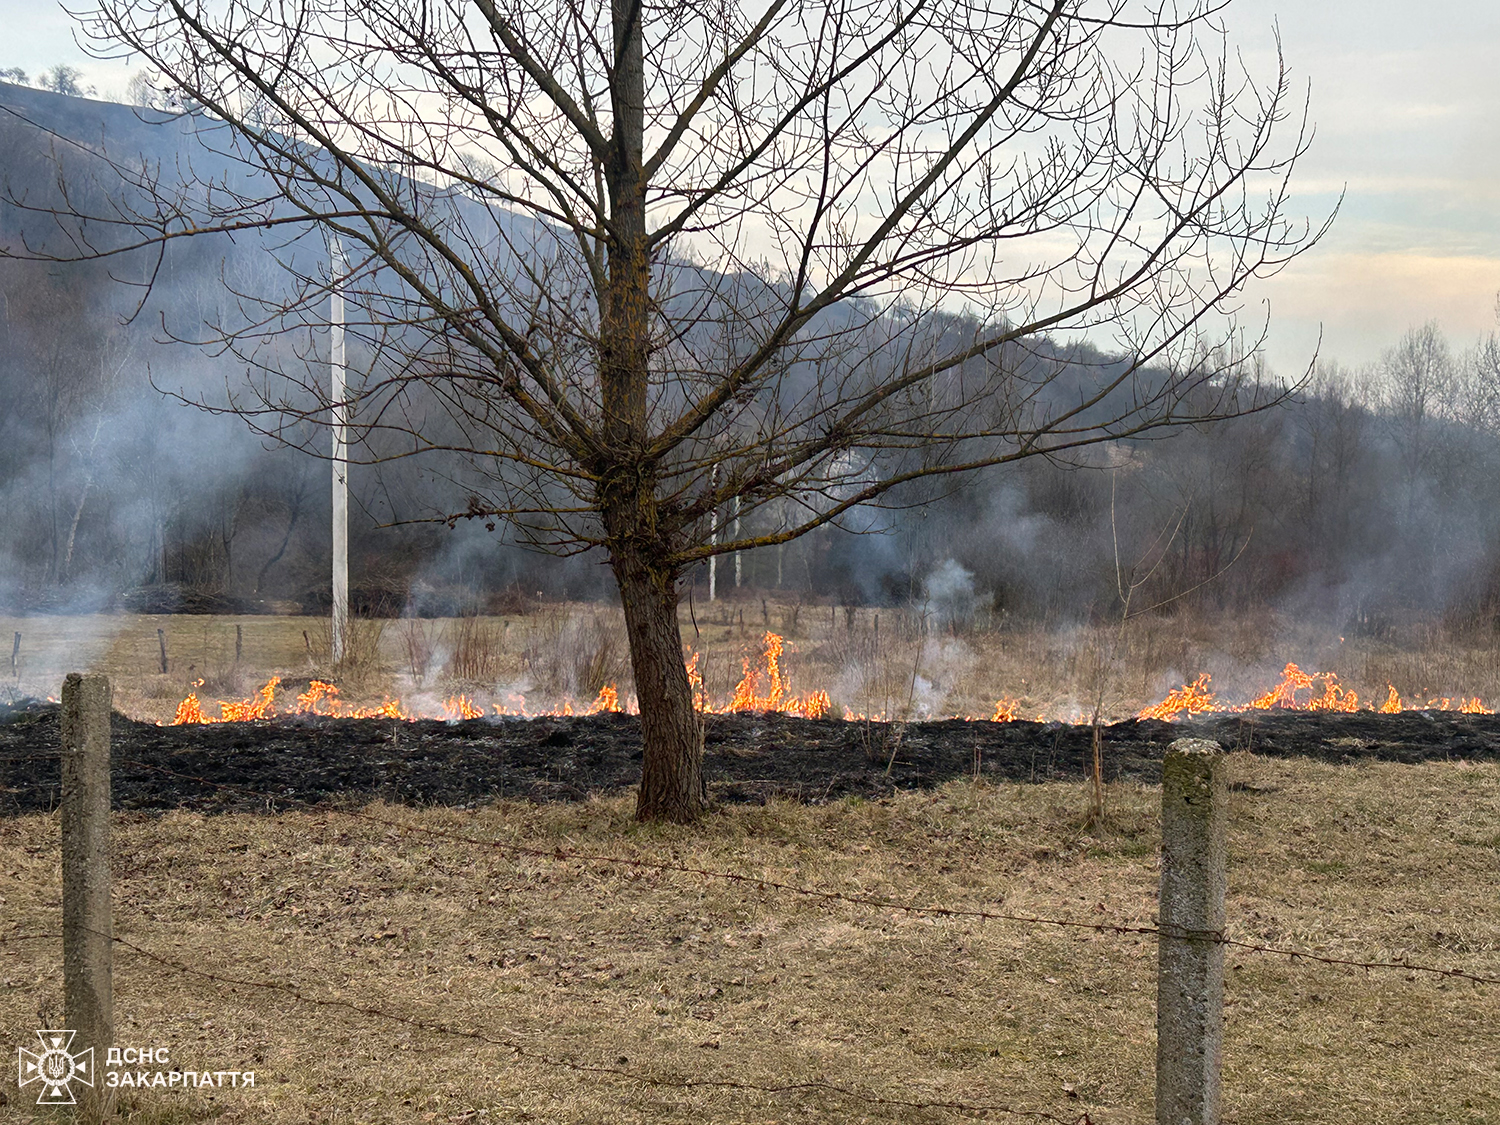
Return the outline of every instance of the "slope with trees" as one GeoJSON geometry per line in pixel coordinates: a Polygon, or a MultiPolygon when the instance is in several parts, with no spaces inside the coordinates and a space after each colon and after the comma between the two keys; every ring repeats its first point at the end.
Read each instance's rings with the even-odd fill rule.
{"type": "Polygon", "coordinates": [[[469,498],[447,517],[509,522],[533,543],[561,552],[605,551],[624,605],[646,750],[639,815],[687,821],[702,812],[701,741],[675,616],[681,575],[712,554],[790,542],[922,481],[1233,417],[1277,401],[1282,389],[1257,385],[1228,314],[1243,285],[1308,246],[1310,231],[1287,217],[1287,177],[1306,140],[1284,72],[1259,85],[1216,40],[1211,9],[1077,2],[975,5],[925,0],[646,6],[631,0],[264,6],[105,0],[83,18],[95,44],[144,56],[174,100],[223,127],[198,133],[231,167],[220,177],[105,158],[127,184],[113,207],[68,230],[100,255],[226,232],[279,231],[292,284],[243,299],[207,336],[260,370],[259,398],[226,403],[278,436],[287,421],[324,417],[326,394],[287,353],[286,338],[323,323],[332,285],[349,293],[369,359],[350,396],[371,459],[439,453],[464,461],[469,498]],[[1108,362],[1065,362],[1030,345],[1044,333],[1109,339],[1108,362]],[[350,256],[348,276],[330,277],[320,246],[336,238],[350,256]],[[754,518],[774,506],[775,530],[754,518]]]}

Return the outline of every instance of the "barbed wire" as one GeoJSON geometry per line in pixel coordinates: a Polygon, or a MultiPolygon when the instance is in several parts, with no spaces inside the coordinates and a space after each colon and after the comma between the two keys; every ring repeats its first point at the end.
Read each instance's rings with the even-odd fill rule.
{"type": "Polygon", "coordinates": [[[0,935],[0,944],[5,944],[13,942],[18,942],[40,940],[61,940],[63,935],[59,932],[42,932],[40,933],[21,933],[0,935]]]}
{"type": "MultiPolygon", "coordinates": [[[[974,908],[911,903],[875,896],[799,885],[760,876],[669,862],[559,848],[546,849],[498,841],[433,827],[413,824],[289,796],[276,796],[134,760],[120,762],[178,778],[271,801],[294,804],[313,812],[336,814],[399,831],[536,858],[587,863],[694,876],[830,902],[924,916],[958,918],[1037,925],[1110,934],[1178,938],[1184,935],[1163,931],[1159,926],[1120,922],[1098,922],[974,908]]],[[[1198,931],[1189,936],[1194,940],[1207,940],[1248,952],[1373,971],[1401,971],[1469,981],[1477,985],[1500,984],[1500,977],[1490,977],[1451,967],[1425,965],[1407,960],[1363,960],[1326,955],[1311,951],[1244,941],[1229,937],[1221,931],[1198,931]]]]}
{"type": "Polygon", "coordinates": [[[1068,1119],[1043,1110],[1021,1109],[1005,1103],[975,1103],[949,1099],[919,1100],[895,1098],[823,1080],[767,1084],[728,1079],[662,1077],[617,1065],[581,1062],[542,1052],[511,1038],[391,1011],[358,1001],[313,995],[294,985],[235,976],[194,966],[163,955],[127,939],[83,928],[84,932],[109,937],[117,946],[164,967],[215,983],[275,992],[310,1006],[340,1009],[424,1031],[501,1047],[532,1063],[579,1073],[608,1076],[660,1088],[689,1090],[720,1089],[780,1096],[800,1092],[820,1092],[869,1104],[916,1110],[946,1109],[971,1116],[1000,1114],[1067,1125],[1093,1125],[1087,1113],[1068,1119]]]}

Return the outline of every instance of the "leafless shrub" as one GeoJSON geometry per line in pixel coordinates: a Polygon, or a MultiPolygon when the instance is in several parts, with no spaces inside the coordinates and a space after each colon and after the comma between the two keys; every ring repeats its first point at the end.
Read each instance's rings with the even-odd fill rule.
{"type": "Polygon", "coordinates": [[[450,625],[447,636],[451,652],[445,667],[446,676],[454,680],[477,683],[492,683],[497,676],[503,645],[501,631],[491,619],[482,618],[476,612],[457,617],[450,625]]]}
{"type": "Polygon", "coordinates": [[[139,690],[146,698],[156,700],[170,699],[175,700],[181,699],[183,695],[182,686],[178,680],[164,675],[155,675],[146,680],[139,690]]]}
{"type": "Polygon", "coordinates": [[[628,676],[627,650],[619,628],[596,613],[585,617],[568,617],[556,611],[544,615],[534,626],[522,655],[522,662],[538,690],[555,695],[573,695],[582,698],[595,696],[605,685],[622,683],[628,676]]]}
{"type": "Polygon", "coordinates": [[[512,582],[499,592],[491,595],[488,600],[488,606],[491,612],[498,614],[520,616],[534,612],[537,604],[536,599],[529,595],[518,583],[512,582]]]}
{"type": "Polygon", "coordinates": [[[796,601],[782,608],[781,615],[781,634],[788,638],[793,638],[801,635],[799,618],[804,604],[800,596],[796,601]]]}
{"type": "Polygon", "coordinates": [[[434,633],[428,622],[420,618],[411,617],[402,619],[399,628],[407,670],[414,681],[423,682],[432,666],[435,646],[434,633]]]}
{"type": "Polygon", "coordinates": [[[308,645],[315,671],[336,680],[343,686],[359,687],[375,680],[386,671],[380,650],[386,624],[385,619],[350,615],[347,621],[343,658],[337,661],[333,660],[332,629],[331,619],[319,618],[308,633],[308,645]]]}
{"type": "Polygon", "coordinates": [[[247,680],[235,666],[210,663],[196,670],[195,681],[200,694],[227,697],[231,697],[242,694],[247,680]]]}

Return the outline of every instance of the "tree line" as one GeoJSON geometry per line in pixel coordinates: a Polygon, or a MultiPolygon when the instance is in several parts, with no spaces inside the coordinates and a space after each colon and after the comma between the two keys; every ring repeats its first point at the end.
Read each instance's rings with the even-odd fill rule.
{"type": "MultiPolygon", "coordinates": [[[[39,131],[56,174],[46,192],[7,191],[7,257],[50,266],[104,262],[158,315],[165,339],[193,343],[244,374],[213,393],[198,378],[178,393],[288,451],[319,452],[331,410],[354,415],[356,460],[373,471],[386,509],[414,496],[450,528],[462,524],[607,571],[623,609],[644,744],[639,816],[690,822],[706,808],[702,725],[684,664],[677,606],[702,568],[757,553],[801,551],[808,581],[885,582],[863,558],[813,568],[846,535],[896,538],[985,501],[1039,464],[1110,473],[1112,542],[1119,542],[1121,478],[1175,501],[1164,478],[1129,471],[1168,463],[1148,446],[1275,413],[1297,390],[1266,375],[1235,315],[1243,289],[1308,249],[1330,222],[1292,213],[1292,175],[1313,134],[1284,65],[1255,75],[1223,39],[1216,2],[1162,7],[1073,0],[974,6],[924,0],[649,6],[626,0],[451,0],[414,10],[399,1],[277,7],[99,0],[76,15],[92,50],[140,56],[151,70],[159,158],[6,110],[39,131]],[[315,360],[336,309],[348,309],[355,364],[335,403],[315,360]],[[186,289],[171,273],[217,253],[221,285],[186,289]]],[[[87,503],[60,503],[54,486],[47,525],[51,582],[69,571],[87,503]]],[[[1183,530],[1188,570],[1207,542],[1202,500],[1181,497],[1167,550],[1183,530]]],[[[70,440],[88,497],[99,452],[85,428],[70,440]]],[[[1424,439],[1397,440],[1412,474],[1427,473],[1424,439]]],[[[223,570],[234,581],[232,522],[220,517],[223,570]]]]}
{"type": "MultiPolygon", "coordinates": [[[[1043,460],[981,471],[958,485],[912,487],[893,508],[861,510],[802,539],[744,550],[717,562],[718,596],[770,596],[821,603],[922,605],[949,559],[967,573],[973,612],[987,622],[1072,624],[1117,612],[1117,570],[1150,556],[1154,570],[1136,605],[1309,613],[1343,629],[1380,631],[1417,617],[1492,630],[1500,619],[1500,522],[1490,498],[1500,467],[1500,346],[1496,333],[1460,346],[1429,322],[1409,330],[1376,362],[1356,369],[1321,360],[1304,390],[1273,411],[1206,424],[1159,439],[1106,444],[1078,465],[1043,460]]],[[[91,609],[105,607],[327,610],[329,496],[327,463],[305,452],[263,445],[232,419],[205,415],[159,394],[177,364],[192,366],[201,382],[213,362],[195,350],[167,356],[146,327],[121,328],[110,310],[106,278],[90,266],[0,262],[0,394],[10,407],[0,419],[0,522],[6,527],[3,594],[9,608],[91,609]]],[[[605,599],[618,597],[596,553],[561,561],[480,526],[400,522],[445,508],[441,492],[455,483],[407,465],[382,465],[354,471],[353,580],[357,612],[450,614],[544,598],[605,599]]],[[[725,505],[725,534],[772,534],[785,523],[774,505],[738,517],[725,505]]],[[[706,561],[687,574],[699,601],[709,596],[706,561]]]]}

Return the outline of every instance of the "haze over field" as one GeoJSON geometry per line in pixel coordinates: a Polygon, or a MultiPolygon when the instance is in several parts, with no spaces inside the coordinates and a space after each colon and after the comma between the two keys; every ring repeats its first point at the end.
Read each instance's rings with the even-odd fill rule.
{"type": "MultiPolygon", "coordinates": [[[[1483,5],[1442,4],[1414,28],[1390,5],[1342,17],[1329,8],[1286,10],[1256,0],[1230,8],[1228,32],[1252,69],[1267,66],[1277,18],[1289,68],[1308,82],[1317,140],[1292,179],[1295,206],[1316,222],[1344,195],[1340,217],[1324,240],[1272,280],[1252,282],[1242,305],[1253,326],[1261,299],[1273,301],[1266,356],[1273,379],[1299,376],[1324,325],[1319,373],[1299,400],[1267,413],[1092,450],[1068,465],[1024,464],[906,491],[894,510],[858,509],[835,528],[719,562],[718,590],[775,591],[778,598],[929,607],[935,619],[1069,623],[1119,616],[1122,567],[1145,577],[1132,604],[1280,612],[1375,637],[1417,620],[1485,633],[1500,613],[1500,521],[1484,498],[1500,467],[1500,353],[1494,338],[1500,255],[1495,223],[1494,69],[1482,61],[1496,41],[1496,16],[1483,5]]],[[[243,381],[243,365],[161,338],[189,334],[233,304],[225,288],[269,281],[268,245],[254,236],[181,247],[168,254],[146,313],[121,328],[132,294],[95,266],[4,265],[6,347],[0,373],[8,403],[0,465],[0,596],[12,609],[326,609],[328,596],[327,465],[314,456],[266,446],[234,419],[196,412],[160,392],[218,400],[243,381]]],[[[613,597],[613,580],[594,553],[555,561],[519,549],[503,525],[412,523],[463,507],[466,477],[453,464],[403,462],[355,470],[354,585],[357,610],[448,614],[506,597],[613,597]]],[[[169,167],[184,151],[183,122],[144,123],[128,108],[11,85],[3,98],[66,135],[148,152],[169,167]]],[[[4,61],[34,77],[59,61],[79,66],[78,84],[122,100],[140,61],[89,59],[70,42],[66,17],[27,12],[4,61]]],[[[13,184],[45,192],[49,176],[43,139],[9,118],[13,184]]],[[[1109,358],[1097,350],[1038,338],[1032,361],[1080,371],[1109,358]]],[[[328,338],[314,327],[290,345],[319,380],[328,338]]],[[[774,531],[775,509],[745,518],[750,530],[774,531]]],[[[689,575],[701,600],[709,577],[703,565],[689,575]]],[[[326,451],[326,436],[308,431],[311,452],[326,451]]]]}

